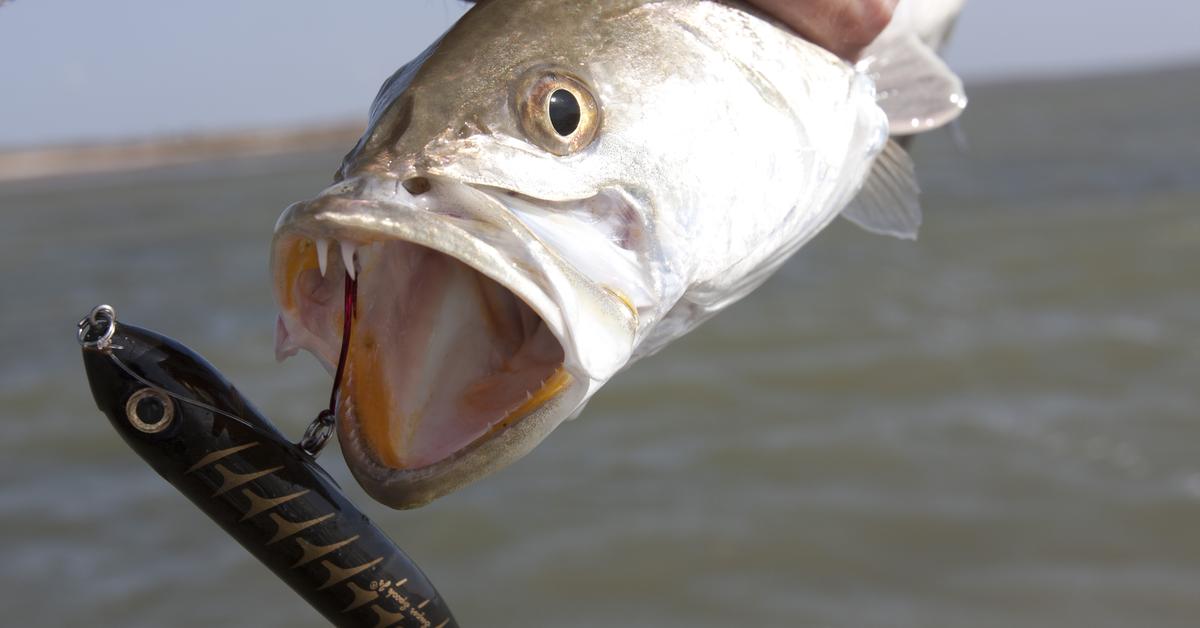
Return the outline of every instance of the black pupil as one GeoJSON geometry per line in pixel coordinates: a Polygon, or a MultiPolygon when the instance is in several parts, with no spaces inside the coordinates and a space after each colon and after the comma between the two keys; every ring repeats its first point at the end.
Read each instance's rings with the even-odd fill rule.
{"type": "Polygon", "coordinates": [[[561,136],[566,137],[575,132],[579,125],[581,117],[580,105],[574,94],[567,90],[559,89],[552,93],[548,105],[550,121],[556,132],[561,136]]]}
{"type": "Polygon", "coordinates": [[[136,408],[138,418],[143,422],[149,425],[154,425],[158,423],[163,419],[165,412],[165,408],[161,400],[153,397],[146,397],[138,401],[136,408]]]}

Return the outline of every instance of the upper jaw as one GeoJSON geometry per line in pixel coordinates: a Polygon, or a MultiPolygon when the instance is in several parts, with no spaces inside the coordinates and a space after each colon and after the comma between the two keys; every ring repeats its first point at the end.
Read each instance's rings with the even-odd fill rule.
{"type": "MultiPolygon", "coordinates": [[[[506,423],[448,455],[403,469],[379,454],[359,420],[340,420],[339,434],[346,459],[357,479],[373,497],[390,506],[403,508],[421,505],[506,465],[528,452],[563,420],[577,411],[591,394],[629,359],[636,329],[636,314],[615,294],[585,277],[537,238],[490,193],[445,179],[430,179],[430,189],[416,196],[391,181],[359,178],[336,184],[311,201],[290,206],[279,219],[272,247],[272,274],[286,339],[281,351],[285,355],[299,347],[312,351],[331,369],[336,360],[340,338],[305,337],[301,305],[296,296],[297,250],[305,243],[335,243],[326,260],[329,272],[340,273],[354,263],[352,252],[378,243],[401,242],[418,245],[452,258],[506,289],[535,312],[561,346],[563,375],[534,408],[525,408],[517,419],[506,423]],[[341,256],[342,245],[351,256],[341,256]]],[[[352,414],[356,407],[343,396],[341,404],[352,414]]]]}
{"type": "Polygon", "coordinates": [[[289,248],[304,240],[338,242],[336,249],[396,240],[414,243],[445,254],[460,261],[515,293],[546,322],[565,349],[567,370],[579,378],[604,382],[627,363],[637,330],[638,314],[621,292],[591,280],[549,247],[490,193],[473,186],[442,178],[429,177],[428,190],[415,196],[394,180],[359,177],[333,184],[314,199],[289,206],[278,219],[272,244],[271,268],[277,303],[287,312],[290,298],[285,291],[289,248]]]}

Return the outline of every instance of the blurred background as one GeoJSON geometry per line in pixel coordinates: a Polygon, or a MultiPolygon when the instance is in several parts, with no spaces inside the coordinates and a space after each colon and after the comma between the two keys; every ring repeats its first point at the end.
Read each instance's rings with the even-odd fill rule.
{"type": "MultiPolygon", "coordinates": [[[[825,627],[1194,626],[1200,624],[1200,41],[1193,33],[1200,8],[1168,0],[1122,3],[971,0],[947,53],[973,98],[962,123],[965,150],[943,132],[916,142],[927,224],[918,243],[878,238],[837,222],[751,297],[607,386],[579,420],[563,425],[526,460],[416,512],[392,512],[366,499],[333,449],[322,458],[350,495],[424,567],[466,626],[820,626],[825,627]]],[[[0,6],[0,552],[1,623],[14,626],[320,626],[322,619],[155,474],[122,443],[90,400],[73,335],[75,322],[98,302],[112,303],[122,318],[178,338],[211,360],[289,434],[298,436],[327,395],[328,378],[306,355],[275,365],[266,259],[273,222],[282,208],[323,188],[359,131],[378,84],[464,11],[454,0],[165,3],[148,0],[18,0],[0,6]]]]}

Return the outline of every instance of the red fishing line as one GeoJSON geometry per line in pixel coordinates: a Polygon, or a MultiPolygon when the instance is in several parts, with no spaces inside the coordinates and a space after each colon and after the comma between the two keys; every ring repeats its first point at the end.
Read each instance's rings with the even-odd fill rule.
{"type": "Polygon", "coordinates": [[[337,394],[341,385],[349,350],[352,325],[352,321],[356,312],[356,280],[347,273],[345,278],[344,297],[344,311],[343,332],[338,362],[331,391],[328,411],[335,414],[337,394]]]}

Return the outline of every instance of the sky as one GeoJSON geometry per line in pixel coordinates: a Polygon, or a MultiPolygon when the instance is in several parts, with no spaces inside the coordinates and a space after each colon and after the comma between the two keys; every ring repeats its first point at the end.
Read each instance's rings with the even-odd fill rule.
{"type": "MultiPolygon", "coordinates": [[[[380,83],[449,26],[468,5],[456,0],[243,0],[239,2],[188,2],[141,0],[0,0],[0,149],[47,144],[130,139],[169,134],[276,127],[362,119],[380,83]]],[[[1200,60],[1200,39],[1194,27],[1200,20],[1200,3],[1162,0],[1117,3],[1110,0],[969,0],[946,55],[951,66],[969,82],[1028,76],[1064,77],[1200,60]]]]}

